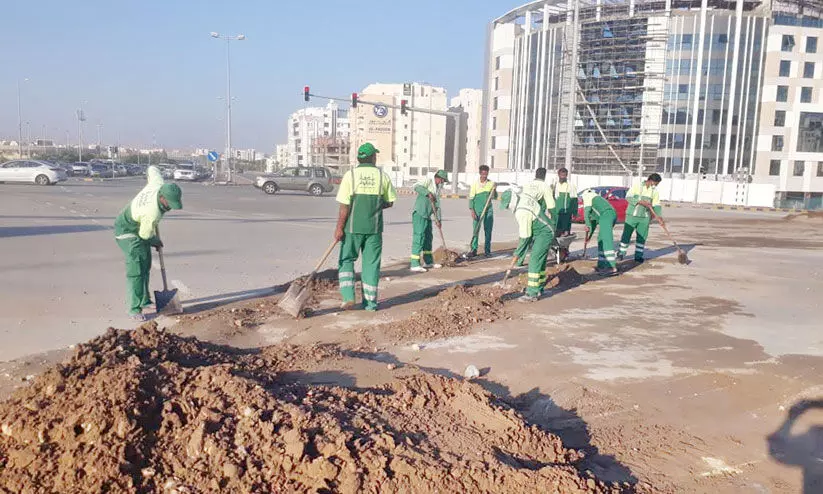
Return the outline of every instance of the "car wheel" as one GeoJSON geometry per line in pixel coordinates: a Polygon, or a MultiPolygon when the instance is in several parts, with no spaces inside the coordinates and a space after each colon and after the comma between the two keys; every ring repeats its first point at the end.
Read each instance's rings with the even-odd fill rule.
{"type": "Polygon", "coordinates": [[[310,187],[309,192],[311,195],[316,196],[321,196],[324,194],[324,190],[322,186],[318,184],[315,184],[310,187]]]}
{"type": "Polygon", "coordinates": [[[45,175],[40,175],[36,176],[35,181],[36,185],[48,185],[51,183],[50,182],[49,178],[45,175]]]}
{"type": "Polygon", "coordinates": [[[276,193],[278,189],[276,184],[273,182],[267,182],[262,186],[262,190],[267,194],[272,195],[276,193]]]}

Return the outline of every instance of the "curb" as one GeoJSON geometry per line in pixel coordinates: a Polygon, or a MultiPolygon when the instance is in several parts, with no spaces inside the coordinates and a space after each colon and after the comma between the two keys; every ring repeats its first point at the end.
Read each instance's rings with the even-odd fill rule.
{"type": "Polygon", "coordinates": [[[733,211],[767,212],[780,213],[801,213],[813,211],[805,209],[783,208],[756,207],[748,206],[715,205],[711,204],[696,204],[673,202],[662,201],[663,205],[671,208],[720,210],[733,211]]]}

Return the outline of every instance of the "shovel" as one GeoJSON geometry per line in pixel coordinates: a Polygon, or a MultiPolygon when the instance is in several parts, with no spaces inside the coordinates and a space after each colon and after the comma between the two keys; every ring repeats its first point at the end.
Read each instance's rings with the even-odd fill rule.
{"type": "Polygon", "coordinates": [[[518,256],[514,255],[512,261],[507,270],[502,281],[500,282],[495,283],[495,286],[500,286],[505,287],[512,270],[517,263],[519,259],[518,256]]]}
{"type": "Polygon", "coordinates": [[[303,309],[311,294],[310,286],[312,281],[339,241],[334,240],[322,256],[312,272],[302,281],[295,280],[290,284],[289,288],[279,303],[278,306],[287,313],[296,318],[301,316],[303,309]]]}
{"type": "Polygon", "coordinates": [[[664,231],[671,242],[672,242],[678,253],[678,263],[687,265],[691,262],[688,258],[686,252],[682,250],[674,239],[671,235],[662,219],[658,216],[655,216],[658,222],[664,231]]]}
{"type": "Polygon", "coordinates": [[[163,291],[154,291],[156,311],[159,314],[179,314],[183,312],[183,308],[178,296],[178,289],[168,290],[167,279],[162,247],[157,249],[161,269],[161,273],[163,285],[163,291]]]}
{"type": "Polygon", "coordinates": [[[430,200],[433,208],[435,211],[435,217],[439,219],[436,222],[438,231],[442,246],[443,251],[445,256],[444,263],[445,266],[454,266],[455,261],[461,257],[454,251],[450,251],[447,247],[442,229],[442,215],[439,209],[435,204],[434,200],[430,200]]]}

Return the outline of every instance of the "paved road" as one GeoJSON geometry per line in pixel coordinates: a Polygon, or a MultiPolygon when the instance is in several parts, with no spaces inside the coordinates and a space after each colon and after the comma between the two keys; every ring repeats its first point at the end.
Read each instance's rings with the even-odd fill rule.
{"type": "MultiPolygon", "coordinates": [[[[111,227],[117,213],[144,184],[140,178],[90,183],[75,180],[49,188],[23,185],[0,185],[0,273],[4,288],[0,303],[0,361],[70,345],[100,334],[107,325],[130,328],[134,324],[125,317],[123,258],[112,237],[111,227]]],[[[245,296],[309,272],[329,243],[336,219],[337,204],[331,196],[317,198],[294,192],[269,197],[253,187],[220,187],[183,183],[185,210],[168,214],[161,225],[167,252],[167,266],[172,284],[181,290],[185,303],[194,304],[245,296]]],[[[384,264],[407,259],[411,234],[412,197],[401,197],[395,207],[387,211],[384,253],[384,264]]],[[[444,201],[444,232],[453,248],[461,247],[470,234],[464,201],[444,201]]],[[[510,214],[500,214],[496,229],[500,241],[516,238],[515,222],[503,220],[510,214]]],[[[151,285],[159,289],[160,278],[156,261],[151,285]]]]}

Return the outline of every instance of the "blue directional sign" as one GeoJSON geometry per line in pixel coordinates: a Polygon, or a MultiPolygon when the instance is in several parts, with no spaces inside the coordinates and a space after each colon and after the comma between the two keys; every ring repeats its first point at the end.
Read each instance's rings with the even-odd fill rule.
{"type": "Polygon", "coordinates": [[[218,153],[214,151],[210,151],[207,156],[207,157],[210,162],[214,162],[218,161],[220,156],[219,155],[218,153]]]}

